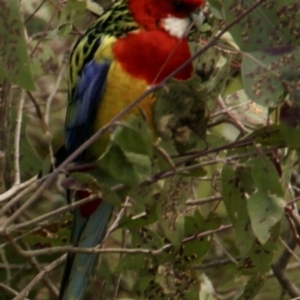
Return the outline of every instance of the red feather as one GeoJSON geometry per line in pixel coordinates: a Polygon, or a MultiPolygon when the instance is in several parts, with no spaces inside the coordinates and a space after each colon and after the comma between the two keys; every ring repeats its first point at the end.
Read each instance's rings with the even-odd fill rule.
{"type": "MultiPolygon", "coordinates": [[[[115,44],[113,50],[116,60],[121,63],[123,69],[134,77],[146,80],[149,85],[161,82],[166,77],[190,57],[190,51],[186,39],[181,40],[175,37],[170,36],[169,34],[161,30],[154,30],[150,31],[140,31],[136,33],[129,33],[126,37],[118,39],[115,44]]],[[[191,77],[193,72],[192,64],[190,64],[176,74],[175,78],[181,80],[185,80],[191,77]]]]}
{"type": "Polygon", "coordinates": [[[147,0],[128,0],[128,6],[136,21],[147,29],[158,29],[159,21],[170,16],[181,18],[185,18],[191,13],[203,5],[203,0],[147,0]],[[180,4],[180,6],[176,5],[180,4]]]}
{"type": "MultiPolygon", "coordinates": [[[[82,217],[86,218],[92,215],[96,210],[101,203],[103,199],[99,198],[87,203],[80,206],[80,210],[81,214],[82,217]]],[[[92,194],[91,193],[87,191],[81,190],[79,191],[77,191],[77,196],[80,200],[88,197],[92,194]]]]}

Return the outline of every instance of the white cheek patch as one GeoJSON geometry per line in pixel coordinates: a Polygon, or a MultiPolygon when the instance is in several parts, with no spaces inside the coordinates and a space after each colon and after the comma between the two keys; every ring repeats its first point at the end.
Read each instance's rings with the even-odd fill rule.
{"type": "Polygon", "coordinates": [[[186,35],[190,24],[190,20],[187,18],[182,19],[170,16],[166,18],[161,20],[161,23],[163,27],[169,34],[178,38],[181,38],[186,35]]]}

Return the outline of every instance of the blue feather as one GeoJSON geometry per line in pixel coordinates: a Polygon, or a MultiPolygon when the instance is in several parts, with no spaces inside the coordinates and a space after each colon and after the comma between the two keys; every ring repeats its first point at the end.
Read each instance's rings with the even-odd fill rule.
{"type": "MultiPolygon", "coordinates": [[[[87,248],[94,247],[101,243],[101,242],[105,236],[107,223],[108,223],[113,207],[109,204],[103,201],[92,215],[88,218],[83,218],[78,210],[74,217],[74,231],[73,238],[80,237],[79,241],[77,240],[80,248],[87,248]]],[[[84,294],[90,280],[93,270],[98,258],[98,254],[93,254],[79,253],[71,256],[70,268],[68,271],[69,276],[64,282],[64,289],[60,291],[61,295],[59,299],[68,300],[76,300],[83,299],[84,294]]]]}
{"type": "MultiPolygon", "coordinates": [[[[81,75],[78,79],[77,86],[74,93],[74,98],[69,105],[68,114],[68,120],[65,131],[66,131],[65,144],[67,151],[70,154],[80,147],[91,135],[96,114],[100,101],[105,89],[107,74],[110,66],[110,62],[106,62],[98,63],[93,60],[84,66],[81,75]]],[[[75,161],[81,161],[83,156],[81,154],[75,161]]]]}

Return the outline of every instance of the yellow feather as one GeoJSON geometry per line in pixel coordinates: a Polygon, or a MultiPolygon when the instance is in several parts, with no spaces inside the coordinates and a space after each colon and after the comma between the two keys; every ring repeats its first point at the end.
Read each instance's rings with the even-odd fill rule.
{"type": "MultiPolygon", "coordinates": [[[[125,72],[122,67],[117,61],[113,60],[111,64],[107,77],[107,81],[104,93],[99,102],[100,102],[97,113],[94,125],[94,131],[96,132],[110,121],[114,117],[131,103],[147,89],[148,85],[145,80],[138,79],[125,72]]],[[[139,114],[143,112],[149,122],[150,126],[153,127],[152,122],[152,105],[155,99],[153,95],[149,95],[136,107],[131,110],[123,119],[124,120],[131,114],[139,114]]],[[[113,59],[112,46],[116,39],[113,37],[107,37],[102,42],[99,48],[96,52],[94,58],[96,61],[111,60],[113,59]]],[[[109,134],[107,131],[91,148],[91,156],[97,156],[105,150],[109,138],[109,134]]]]}
{"type": "Polygon", "coordinates": [[[117,40],[116,37],[112,36],[106,36],[101,39],[101,43],[94,55],[94,60],[98,62],[105,61],[109,61],[113,60],[113,57],[112,48],[116,40],[117,40]]]}

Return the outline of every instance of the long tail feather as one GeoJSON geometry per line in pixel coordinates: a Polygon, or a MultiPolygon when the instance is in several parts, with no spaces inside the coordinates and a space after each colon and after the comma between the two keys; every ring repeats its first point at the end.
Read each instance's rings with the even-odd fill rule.
{"type": "MultiPolygon", "coordinates": [[[[66,264],[60,289],[59,300],[81,300],[89,283],[95,265],[99,254],[76,253],[68,255],[66,264]]],[[[71,241],[76,244],[81,248],[90,248],[100,244],[105,236],[107,225],[108,224],[113,207],[104,201],[98,206],[96,211],[88,218],[84,218],[80,215],[80,211],[76,210],[74,218],[74,223],[71,241]]]]}

